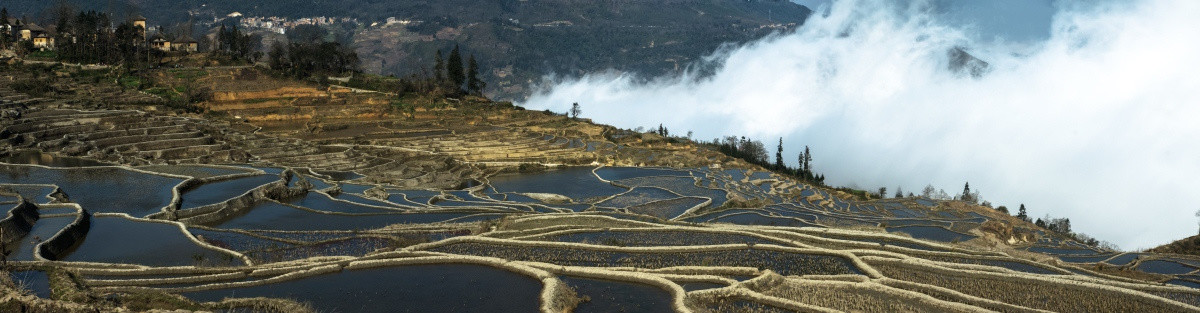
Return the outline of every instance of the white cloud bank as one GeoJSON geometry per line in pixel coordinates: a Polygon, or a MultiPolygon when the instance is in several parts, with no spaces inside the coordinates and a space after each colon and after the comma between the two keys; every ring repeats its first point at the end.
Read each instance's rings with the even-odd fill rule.
{"type": "Polygon", "coordinates": [[[1047,213],[1071,218],[1074,229],[1116,243],[1126,249],[1149,247],[1197,233],[1197,222],[1191,213],[1200,208],[1200,18],[1200,0],[1152,0],[1101,4],[1086,8],[1059,8],[1049,39],[1033,47],[991,42],[973,42],[963,31],[938,23],[927,5],[891,6],[875,1],[837,1],[826,16],[814,16],[795,33],[776,36],[716,53],[711,59],[724,65],[712,75],[698,78],[694,73],[644,80],[627,75],[596,74],[557,83],[522,104],[528,108],[564,111],[574,102],[580,102],[585,117],[627,128],[663,124],[676,133],[694,130],[699,138],[711,139],[723,135],[748,135],[770,144],[783,137],[790,164],[804,144],[813,147],[816,168],[833,184],[896,188],[914,192],[929,183],[953,193],[967,180],[991,202],[1014,209],[1023,202],[1035,218],[1047,213]],[[957,46],[969,47],[970,52],[991,63],[991,71],[977,80],[947,71],[948,49],[957,46]]]}

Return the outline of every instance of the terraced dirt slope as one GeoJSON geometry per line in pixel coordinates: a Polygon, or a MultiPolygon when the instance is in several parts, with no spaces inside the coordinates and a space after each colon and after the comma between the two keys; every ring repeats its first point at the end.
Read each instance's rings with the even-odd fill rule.
{"type": "MultiPolygon", "coordinates": [[[[835,311],[906,312],[955,311],[1200,312],[1200,258],[1168,254],[1109,251],[1090,247],[989,209],[958,202],[911,198],[864,201],[751,167],[681,141],[624,133],[609,127],[472,100],[426,106],[412,113],[397,113],[384,104],[361,104],[385,99],[387,95],[325,89],[267,79],[242,91],[297,99],[249,109],[261,99],[237,94],[205,103],[214,113],[193,116],[137,105],[85,106],[66,97],[35,100],[2,88],[6,115],[1,119],[0,204],[9,212],[0,223],[11,276],[0,275],[0,311],[86,312],[157,309],[286,311],[445,311],[542,312],[630,310],[692,312],[835,311]]],[[[207,83],[218,93],[238,69],[232,69],[207,83]]]]}
{"type": "Polygon", "coordinates": [[[254,69],[164,70],[156,80],[166,83],[194,84],[213,91],[213,100],[203,104],[217,119],[191,115],[165,114],[146,109],[158,108],[127,105],[96,109],[75,104],[71,99],[31,99],[0,84],[0,97],[12,98],[4,103],[14,114],[0,123],[8,152],[29,148],[129,165],[196,163],[247,163],[269,166],[305,167],[320,171],[359,171],[371,181],[397,185],[441,188],[460,187],[499,171],[516,169],[522,164],[588,164],[694,166],[735,162],[722,155],[680,142],[672,143],[656,135],[636,134],[541,112],[531,112],[478,99],[447,103],[429,103],[410,113],[396,113],[391,95],[335,87],[320,89],[295,82],[272,79],[254,69]]]}

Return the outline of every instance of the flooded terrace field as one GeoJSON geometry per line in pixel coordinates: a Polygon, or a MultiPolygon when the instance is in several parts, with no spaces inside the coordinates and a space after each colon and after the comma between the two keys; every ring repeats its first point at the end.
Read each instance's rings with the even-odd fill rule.
{"type": "Polygon", "coordinates": [[[927,198],[859,201],[766,172],[713,168],[568,167],[535,173],[497,175],[462,189],[425,188],[370,182],[368,172],[299,169],[253,165],[151,165],[135,167],[68,161],[37,155],[21,155],[0,166],[0,198],[10,213],[2,225],[21,237],[7,242],[8,258],[25,268],[12,274],[39,297],[48,297],[49,274],[32,267],[56,264],[78,270],[83,287],[99,294],[152,291],[183,295],[187,301],[216,305],[228,298],[270,298],[323,312],[472,311],[677,312],[710,308],[770,310],[824,302],[791,294],[797,290],[840,290],[873,295],[864,301],[913,296],[909,287],[836,286],[841,289],[822,289],[799,277],[852,281],[888,278],[937,285],[921,271],[945,271],[964,276],[962,267],[910,270],[911,264],[966,264],[979,271],[1028,279],[1045,279],[1050,287],[1064,278],[1090,281],[1078,288],[1104,290],[1091,280],[1115,279],[1072,264],[1109,264],[1161,276],[1171,287],[1134,290],[1131,299],[1152,293],[1184,300],[1200,282],[1195,275],[1200,261],[1084,248],[1058,238],[1042,238],[1021,247],[1025,253],[1040,253],[1064,263],[1040,263],[981,248],[987,235],[979,226],[1000,218],[988,212],[954,212],[927,198]],[[730,295],[762,292],[804,302],[774,302],[730,295]]]}

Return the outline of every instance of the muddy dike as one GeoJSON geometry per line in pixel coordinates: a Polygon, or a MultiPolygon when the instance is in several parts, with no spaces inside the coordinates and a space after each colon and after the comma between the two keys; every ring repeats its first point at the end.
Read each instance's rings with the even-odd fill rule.
{"type": "Polygon", "coordinates": [[[0,221],[0,230],[4,235],[4,242],[0,242],[0,245],[7,245],[21,240],[32,229],[33,225],[40,217],[37,206],[20,197],[20,202],[10,210],[6,218],[0,221]]]}
{"type": "Polygon", "coordinates": [[[303,195],[311,189],[311,184],[300,184],[296,187],[287,187],[287,179],[284,179],[257,187],[237,197],[216,204],[183,210],[174,210],[172,219],[190,225],[211,223],[232,218],[244,214],[258,203],[267,200],[281,201],[303,195]]]}
{"type": "Polygon", "coordinates": [[[49,260],[58,260],[69,253],[73,248],[84,240],[91,225],[91,213],[86,210],[81,210],[80,214],[78,214],[75,221],[65,227],[57,234],[39,245],[36,252],[39,257],[49,260]]]}

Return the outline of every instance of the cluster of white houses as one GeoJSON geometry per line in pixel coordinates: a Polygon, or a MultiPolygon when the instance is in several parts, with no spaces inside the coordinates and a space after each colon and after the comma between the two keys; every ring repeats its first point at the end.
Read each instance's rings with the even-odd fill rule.
{"type": "MultiPolygon", "coordinates": [[[[31,41],[33,46],[40,50],[53,50],[55,47],[56,30],[53,26],[49,27],[43,27],[33,23],[23,22],[19,19],[15,18],[9,18],[7,23],[0,24],[0,31],[15,35],[13,37],[21,41],[31,41]]],[[[172,40],[165,39],[161,34],[155,34],[147,37],[148,44],[153,48],[163,51],[171,51],[194,52],[198,51],[198,42],[187,35],[181,36],[172,40]]],[[[146,18],[139,16],[137,16],[132,19],[133,26],[146,30],[146,18]]]]}
{"type": "Polygon", "coordinates": [[[7,22],[0,25],[0,30],[8,34],[21,41],[32,41],[34,47],[41,49],[52,49],[54,46],[54,39],[53,34],[55,33],[53,27],[49,30],[33,23],[23,23],[20,19],[14,18],[8,18],[7,22]]]}

